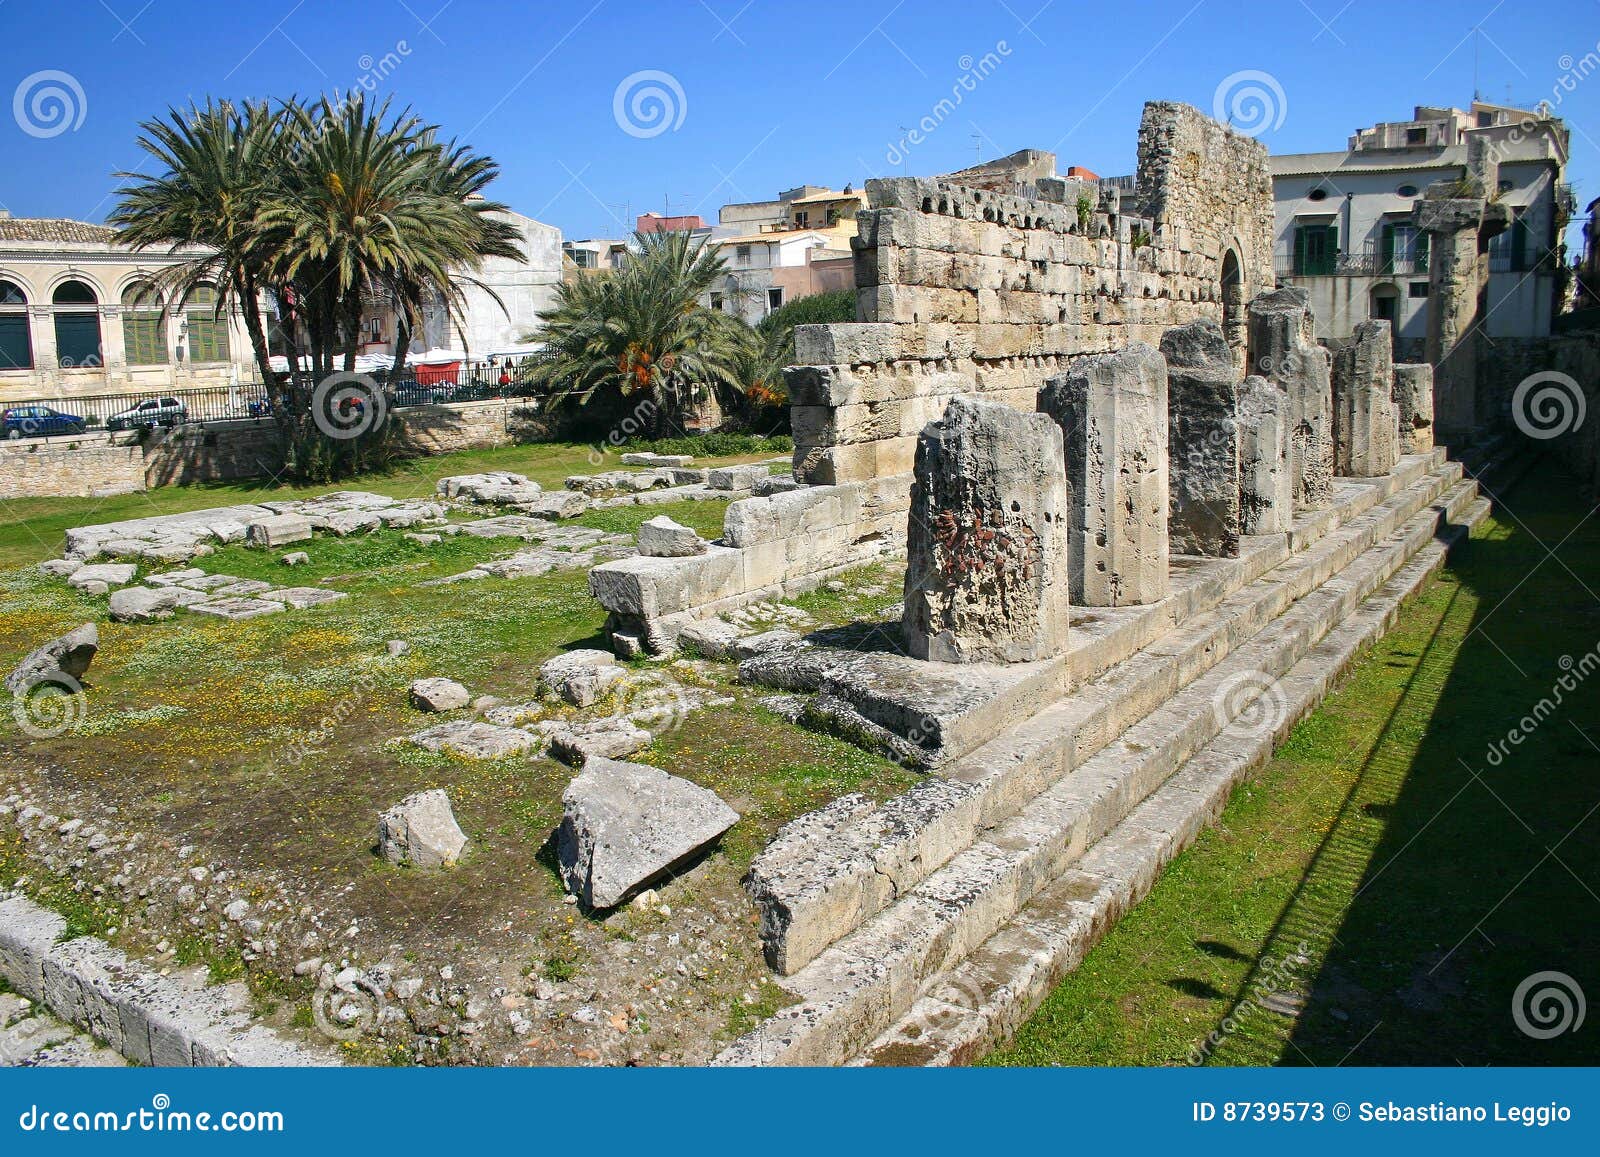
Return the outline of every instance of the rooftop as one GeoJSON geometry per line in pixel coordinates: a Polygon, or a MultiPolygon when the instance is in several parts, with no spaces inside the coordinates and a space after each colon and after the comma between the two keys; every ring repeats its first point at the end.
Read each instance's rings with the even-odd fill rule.
{"type": "Polygon", "coordinates": [[[69,219],[45,218],[16,218],[0,216],[0,241],[110,244],[115,242],[117,231],[111,227],[69,219]]]}

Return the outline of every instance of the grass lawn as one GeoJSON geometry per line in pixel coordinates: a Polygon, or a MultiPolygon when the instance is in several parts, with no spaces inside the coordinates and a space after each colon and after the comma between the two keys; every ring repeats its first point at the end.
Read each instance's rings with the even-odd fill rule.
{"type": "MultiPolygon", "coordinates": [[[[547,488],[560,488],[565,477],[576,474],[591,474],[620,467],[620,451],[595,462],[593,445],[585,443],[536,443],[410,459],[388,473],[325,485],[297,486],[270,483],[264,479],[163,488],[136,494],[96,498],[20,498],[0,501],[0,570],[60,555],[65,530],[77,526],[267,500],[305,498],[337,490],[357,489],[403,498],[431,497],[440,476],[501,470],[523,474],[547,488]]],[[[776,449],[772,453],[697,459],[696,466],[716,466],[753,462],[785,453],[776,449]]],[[[720,507],[714,529],[720,533],[720,507]]],[[[641,520],[661,511],[641,514],[641,520]]]]}
{"type": "MultiPolygon", "coordinates": [[[[228,546],[198,561],[209,571],[349,592],[345,601],[236,623],[183,614],[159,623],[109,623],[105,597],[85,596],[21,563],[58,552],[27,545],[42,523],[53,540],[68,525],[264,497],[241,485],[167,491],[121,499],[14,503],[1,530],[12,564],[0,569],[0,654],[14,661],[43,640],[90,619],[100,626],[100,650],[85,680],[87,713],[76,728],[50,740],[25,736],[9,711],[0,714],[0,798],[16,791],[58,815],[144,835],[158,868],[184,883],[189,865],[218,864],[245,896],[270,896],[282,884],[302,913],[313,913],[332,958],[402,955],[416,967],[450,967],[483,990],[516,991],[529,971],[564,978],[575,993],[633,1006],[647,1029],[629,1030],[649,1057],[705,1056],[706,1043],[772,999],[739,875],[779,825],[850,790],[885,797],[907,789],[917,776],[845,742],[794,728],[761,706],[762,690],[736,685],[733,664],[701,662],[662,668],[676,680],[732,699],[690,714],[636,757],[718,791],[743,816],[716,851],[663,890],[676,915],[654,921],[626,911],[598,920],[565,905],[547,841],[561,818],[561,794],[575,772],[547,757],[474,761],[389,742],[439,721],[409,707],[405,688],[416,677],[446,675],[511,704],[537,698],[538,665],[563,649],[597,645],[605,616],[579,570],[424,588],[417,584],[526,547],[521,541],[457,537],[420,547],[395,530],[302,543],[312,561],[289,572],[271,552],[228,546]],[[431,873],[392,868],[374,856],[376,815],[407,794],[445,787],[472,847],[456,870],[431,873]],[[703,960],[681,977],[667,939],[692,945],[703,960]],[[384,643],[397,637],[412,644],[404,658],[387,658],[384,643]],[[24,506],[46,510],[24,528],[17,521],[24,506]]],[[[301,1015],[311,982],[286,977],[286,967],[313,950],[292,943],[274,960],[250,967],[217,936],[191,930],[192,903],[129,901],[116,885],[101,894],[42,858],[10,829],[0,843],[0,885],[21,885],[72,923],[160,963],[206,962],[218,978],[241,975],[301,1015]]],[[[416,477],[365,478],[346,485],[396,494],[431,491],[434,476],[493,467],[551,480],[587,469],[585,447],[544,446],[430,459],[416,477]]],[[[710,501],[594,510],[577,521],[624,534],[662,513],[717,535],[726,503],[710,501]]],[[[585,1059],[562,1033],[539,1031],[538,1063],[585,1059]]],[[[546,718],[575,714],[571,708],[546,705],[546,718]]]]}
{"type": "Polygon", "coordinates": [[[1353,669],[1346,684],[1298,728],[1256,780],[1239,789],[1223,816],[1060,986],[990,1065],[1164,1065],[1587,1064],[1600,1063],[1600,1035],[1588,1028],[1540,1040],[1520,1032],[1512,1016],[1514,991],[1531,974],[1552,970],[1571,976],[1594,1000],[1600,988],[1600,668],[1600,520],[1577,497],[1577,484],[1543,463],[1514,488],[1435,582],[1405,609],[1396,629],[1353,669]],[[1528,737],[1491,755],[1491,745],[1527,718],[1528,737]]]}

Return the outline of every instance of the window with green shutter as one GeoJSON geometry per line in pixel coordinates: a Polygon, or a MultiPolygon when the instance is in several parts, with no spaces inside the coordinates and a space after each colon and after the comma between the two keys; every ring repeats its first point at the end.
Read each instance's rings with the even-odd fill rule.
{"type": "Polygon", "coordinates": [[[26,296],[18,286],[8,281],[0,281],[0,369],[33,369],[31,341],[26,296]]]}
{"type": "Polygon", "coordinates": [[[169,361],[162,304],[158,294],[147,283],[130,287],[122,296],[125,359],[129,366],[165,365],[169,361]]]}
{"type": "Polygon", "coordinates": [[[185,315],[187,324],[189,359],[193,364],[228,362],[230,358],[227,313],[217,314],[217,295],[213,286],[201,285],[191,291],[185,301],[185,315]]]}

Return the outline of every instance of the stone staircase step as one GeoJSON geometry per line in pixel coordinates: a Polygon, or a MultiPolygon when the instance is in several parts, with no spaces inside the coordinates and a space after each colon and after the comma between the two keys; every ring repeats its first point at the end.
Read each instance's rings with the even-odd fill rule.
{"type": "Polygon", "coordinates": [[[1402,605],[1440,568],[1451,545],[1487,515],[1490,503],[1480,497],[1440,541],[1429,544],[1304,657],[1278,682],[1285,695],[1273,726],[1266,729],[1247,719],[1232,722],[968,957],[929,985],[925,994],[851,1063],[881,1065],[949,1065],[970,1063],[1013,1034],[1064,976],[1076,968],[1118,919],[1148,893],[1167,865],[1219,816],[1234,789],[1272,756],[1275,746],[1320,703],[1349,664],[1390,628],[1402,605]]]}
{"type": "MultiPolygon", "coordinates": [[[[931,981],[964,959],[1123,820],[1179,767],[1264,694],[1284,695],[1274,683],[1476,502],[1476,484],[1465,481],[1389,532],[1409,503],[1402,495],[1374,509],[1341,531],[1360,555],[1343,567],[1332,566],[1343,554],[1331,535],[1325,562],[1303,557],[1279,583],[1305,582],[1311,589],[1184,689],[1159,697],[1162,705],[1133,724],[974,843],[945,831],[953,855],[911,888],[894,887],[883,897],[887,907],[817,956],[787,984],[802,1000],[728,1048],[722,1063],[840,1064],[862,1050],[915,1002],[931,981]],[[1314,581],[1325,567],[1336,571],[1319,584],[1314,581]]],[[[1442,471],[1441,484],[1456,476],[1442,471]]]]}
{"type": "Polygon", "coordinates": [[[1316,589],[1459,482],[1459,466],[1444,463],[1382,502],[1372,505],[1244,587],[1227,594],[1096,678],[902,795],[876,808],[858,796],[847,797],[782,829],[753,864],[748,883],[762,913],[762,936],[770,965],[790,975],[972,844],[979,830],[1000,821],[1094,755],[1132,723],[1173,696],[1294,603],[1316,589]]]}

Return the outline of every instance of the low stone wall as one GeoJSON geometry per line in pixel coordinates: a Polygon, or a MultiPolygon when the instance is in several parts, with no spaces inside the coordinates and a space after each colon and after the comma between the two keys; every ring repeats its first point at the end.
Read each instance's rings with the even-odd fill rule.
{"type": "MultiPolygon", "coordinates": [[[[271,476],[281,465],[276,427],[268,420],[247,420],[201,423],[148,432],[90,433],[82,436],[0,441],[0,492],[12,497],[92,497],[132,493],[164,486],[271,476]]],[[[514,399],[412,407],[402,411],[405,445],[419,454],[436,454],[506,445],[515,441],[520,417],[529,403],[514,399]]]]}
{"type": "Polygon", "coordinates": [[[1500,339],[1482,344],[1477,377],[1479,416],[1508,431],[1517,431],[1532,447],[1550,452],[1588,486],[1590,496],[1600,498],[1600,332],[1586,331],[1540,338],[1500,339]],[[1519,404],[1516,395],[1519,384],[1539,374],[1561,374],[1578,386],[1576,394],[1567,383],[1553,378],[1531,384],[1519,404]]]}

